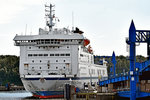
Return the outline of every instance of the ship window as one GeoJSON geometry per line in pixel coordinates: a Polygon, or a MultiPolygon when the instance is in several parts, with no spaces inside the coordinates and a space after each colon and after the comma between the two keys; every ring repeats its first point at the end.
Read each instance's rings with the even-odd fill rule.
{"type": "Polygon", "coordinates": [[[55,68],[58,69],[58,67],[55,68]]]}
{"type": "Polygon", "coordinates": [[[35,56],[37,56],[37,54],[32,55],[35,56]]]}
{"type": "Polygon", "coordinates": [[[31,49],[31,47],[28,48],[31,49]]]}
{"type": "Polygon", "coordinates": [[[65,63],[65,60],[64,61],[65,63]]]}
{"type": "Polygon", "coordinates": [[[64,68],[65,70],[65,67],[64,68]]]}
{"type": "Polygon", "coordinates": [[[31,68],[34,69],[34,67],[31,68]]]}
{"type": "Polygon", "coordinates": [[[48,69],[50,68],[49,66],[48,69]]]}
{"type": "Polygon", "coordinates": [[[80,54],[81,57],[83,57],[83,54],[80,54]]]}
{"type": "Polygon", "coordinates": [[[38,47],[39,49],[41,48],[39,47],[38,47]]]}
{"type": "Polygon", "coordinates": [[[29,54],[27,55],[31,57],[32,55],[33,54],[29,54]]]}
{"type": "Polygon", "coordinates": [[[41,70],[41,67],[40,68],[41,70]]]}
{"type": "Polygon", "coordinates": [[[42,62],[41,59],[40,62],[42,62]]]}
{"type": "Polygon", "coordinates": [[[54,54],[50,54],[50,56],[54,56],[54,54]]]}
{"type": "Polygon", "coordinates": [[[65,56],[65,54],[61,54],[61,56],[65,56]]]}
{"type": "Polygon", "coordinates": [[[55,54],[55,56],[59,56],[59,54],[55,54]]]}
{"type": "Polygon", "coordinates": [[[69,46],[66,47],[69,48],[69,46]]]}
{"type": "Polygon", "coordinates": [[[70,56],[70,54],[66,54],[66,56],[70,56]]]}
{"type": "Polygon", "coordinates": [[[48,56],[48,54],[44,54],[44,56],[48,56]]]}
{"type": "Polygon", "coordinates": [[[39,75],[40,75],[40,73],[36,74],[39,75]]]}
{"type": "Polygon", "coordinates": [[[58,62],[58,60],[55,61],[58,62]]]}
{"type": "Polygon", "coordinates": [[[34,60],[31,61],[34,63],[34,60]]]}
{"type": "Polygon", "coordinates": [[[24,64],[24,67],[28,67],[29,65],[28,64],[24,64]]]}
{"type": "Polygon", "coordinates": [[[43,56],[43,54],[39,54],[39,56],[43,56]]]}

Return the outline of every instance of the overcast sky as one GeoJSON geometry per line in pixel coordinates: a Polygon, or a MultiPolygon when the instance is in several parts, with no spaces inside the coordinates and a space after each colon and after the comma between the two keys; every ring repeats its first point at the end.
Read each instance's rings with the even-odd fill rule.
{"type": "MultiPolygon", "coordinates": [[[[55,12],[56,16],[61,20],[57,23],[57,27],[69,27],[71,30],[72,24],[72,11],[74,14],[74,26],[79,28],[83,31],[85,36],[91,41],[91,45],[94,51],[94,54],[99,55],[112,55],[112,52],[115,51],[116,55],[128,55],[126,48],[125,38],[128,37],[128,32],[131,21],[133,18],[137,30],[138,29],[145,29],[150,30],[150,12],[149,8],[150,0],[0,0],[0,38],[1,36],[0,43],[0,55],[19,55],[19,47],[14,46],[14,42],[13,39],[16,34],[25,34],[25,28],[27,24],[27,35],[34,34],[38,34],[38,30],[40,27],[43,28],[45,27],[45,10],[44,3],[51,3],[55,4],[55,12]]],[[[137,47],[137,54],[140,54],[146,56],[147,54],[146,44],[142,44],[137,47]]]]}

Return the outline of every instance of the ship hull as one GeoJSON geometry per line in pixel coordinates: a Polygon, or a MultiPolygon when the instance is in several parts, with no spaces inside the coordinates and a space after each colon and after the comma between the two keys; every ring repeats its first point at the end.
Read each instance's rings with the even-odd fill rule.
{"type": "Polygon", "coordinates": [[[43,98],[63,98],[64,96],[64,91],[35,91],[33,94],[34,97],[37,97],[42,99],[43,98]]]}
{"type": "MultiPolygon", "coordinates": [[[[82,89],[84,88],[84,84],[86,83],[90,83],[91,82],[91,78],[90,77],[74,78],[54,78],[48,77],[50,78],[21,78],[21,79],[26,90],[32,93],[34,97],[43,98],[53,98],[64,97],[64,92],[65,84],[70,84],[76,87],[77,88],[82,89]]],[[[98,78],[96,77],[92,79],[92,82],[96,82],[99,80],[97,80],[98,78]]]]}

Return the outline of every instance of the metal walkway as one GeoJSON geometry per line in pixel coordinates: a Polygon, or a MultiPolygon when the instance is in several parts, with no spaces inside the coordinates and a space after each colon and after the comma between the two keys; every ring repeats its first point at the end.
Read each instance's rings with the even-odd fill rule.
{"type": "MultiPolygon", "coordinates": [[[[99,85],[102,86],[107,84],[119,82],[123,81],[130,80],[130,91],[118,91],[118,94],[121,96],[126,97],[130,97],[130,100],[136,100],[136,98],[150,96],[150,93],[140,92],[138,88],[137,83],[139,83],[139,75],[146,71],[150,71],[150,66],[149,68],[150,62],[150,30],[136,30],[133,20],[132,20],[129,30],[129,37],[130,38],[126,39],[126,43],[130,46],[130,54],[129,58],[130,62],[130,71],[127,73],[121,74],[118,76],[116,76],[116,74],[113,75],[113,77],[109,77],[107,80],[103,80],[99,82],[99,85]],[[148,60],[142,63],[136,63],[136,45],[137,47],[136,43],[140,44],[141,43],[147,43],[147,48],[148,60]]],[[[115,58],[114,60],[114,69],[115,69],[115,58]]],[[[115,70],[114,71],[113,69],[114,73],[115,73],[115,70]]]]}
{"type": "MultiPolygon", "coordinates": [[[[100,86],[106,85],[107,84],[119,82],[129,80],[129,78],[131,78],[130,74],[133,74],[129,72],[125,72],[127,73],[122,73],[118,75],[116,74],[115,78],[113,75],[113,77],[109,77],[109,78],[105,80],[101,80],[99,83],[100,86]]],[[[137,62],[136,61],[135,66],[137,71],[135,71],[135,75],[138,75],[136,76],[140,75],[141,72],[150,70],[149,66],[150,68],[149,64],[150,66],[150,60],[148,60],[146,61],[141,63],[137,62]]]]}

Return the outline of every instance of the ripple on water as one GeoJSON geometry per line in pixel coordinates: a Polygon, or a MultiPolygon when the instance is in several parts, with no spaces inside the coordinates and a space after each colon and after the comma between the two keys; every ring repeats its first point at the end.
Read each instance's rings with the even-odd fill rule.
{"type": "Polygon", "coordinates": [[[33,95],[29,92],[25,91],[2,91],[4,92],[0,92],[0,100],[21,100],[23,98],[30,97],[33,95]]]}

